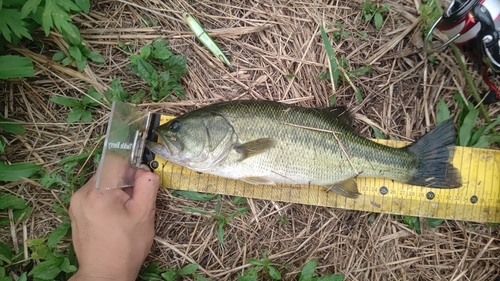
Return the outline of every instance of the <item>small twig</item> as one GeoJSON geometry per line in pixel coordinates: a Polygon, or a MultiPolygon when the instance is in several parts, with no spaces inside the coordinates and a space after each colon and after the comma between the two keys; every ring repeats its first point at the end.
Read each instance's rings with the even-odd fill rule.
{"type": "MultiPolygon", "coordinates": [[[[191,263],[196,264],[195,260],[186,254],[185,254],[173,245],[169,243],[165,240],[155,235],[154,240],[172,250],[187,260],[191,263]]],[[[199,264],[199,269],[210,277],[212,278],[216,278],[210,272],[205,269],[200,265],[199,264]]]]}
{"type": "Polygon", "coordinates": [[[356,175],[360,175],[359,174],[355,168],[346,149],[342,143],[338,138],[336,134],[342,134],[342,133],[329,130],[327,130],[316,128],[304,126],[299,125],[285,122],[282,122],[283,124],[299,128],[313,130],[313,131],[317,131],[324,132],[332,134],[338,143],[341,149],[345,155],[349,163],[356,174],[356,175]]]}

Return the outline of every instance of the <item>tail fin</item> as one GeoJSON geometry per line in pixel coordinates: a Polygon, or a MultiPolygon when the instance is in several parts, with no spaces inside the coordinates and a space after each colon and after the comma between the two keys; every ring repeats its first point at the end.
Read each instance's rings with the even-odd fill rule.
{"type": "Polygon", "coordinates": [[[453,121],[450,119],[443,122],[426,134],[420,139],[413,144],[407,147],[410,152],[415,155],[418,160],[418,164],[408,183],[415,185],[442,188],[456,188],[462,186],[460,171],[453,166],[450,161],[454,153],[448,148],[454,144],[456,137],[456,129],[453,121]]]}

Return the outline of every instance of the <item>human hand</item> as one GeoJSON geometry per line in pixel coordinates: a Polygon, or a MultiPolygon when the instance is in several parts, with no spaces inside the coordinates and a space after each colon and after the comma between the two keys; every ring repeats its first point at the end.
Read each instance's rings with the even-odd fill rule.
{"type": "MultiPolygon", "coordinates": [[[[72,195],[69,212],[72,223],[72,236],[75,250],[79,264],[79,270],[70,280],[135,280],[142,264],[151,248],[154,236],[155,201],[159,185],[159,178],[146,167],[135,172],[135,186],[122,189],[99,190],[95,189],[96,181],[95,174],[86,184],[72,195]]],[[[116,176],[130,171],[122,171],[116,176]]]]}

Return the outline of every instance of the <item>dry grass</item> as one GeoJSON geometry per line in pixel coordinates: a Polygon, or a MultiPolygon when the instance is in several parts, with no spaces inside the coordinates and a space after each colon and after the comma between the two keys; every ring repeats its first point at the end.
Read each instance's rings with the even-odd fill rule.
{"type": "MultiPolygon", "coordinates": [[[[418,8],[422,1],[389,1],[391,7],[381,32],[359,19],[362,1],[229,1],[171,1],[95,1],[89,15],[78,15],[73,18],[82,29],[82,35],[91,48],[104,56],[105,64],[90,64],[82,74],[49,61],[51,55],[65,43],[59,36],[41,37],[45,44],[43,52],[39,53],[29,46],[14,50],[35,59],[37,78],[1,82],[0,103],[4,116],[20,120],[26,127],[28,133],[13,138],[1,160],[14,162],[31,161],[45,164],[44,171],[51,172],[60,170],[59,160],[69,155],[78,154],[101,145],[99,136],[104,135],[109,109],[101,107],[94,116],[94,122],[68,125],[65,121],[68,111],[48,101],[53,96],[81,97],[91,84],[102,93],[113,78],[120,76],[126,90],[133,93],[146,86],[126,68],[129,55],[117,46],[118,41],[140,48],[158,36],[165,38],[176,53],[188,56],[189,73],[183,78],[187,98],[155,103],[146,101],[140,106],[146,110],[176,115],[213,102],[236,99],[268,99],[309,106],[327,106],[333,93],[337,94],[337,104],[349,106],[363,121],[356,121],[357,130],[366,137],[374,137],[368,123],[380,127],[385,134],[404,140],[414,140],[435,123],[436,102],[442,97],[454,113],[458,107],[451,96],[455,91],[467,95],[464,79],[450,50],[437,55],[441,62],[436,65],[429,63],[427,55],[423,51],[418,8]],[[327,69],[328,62],[319,31],[319,25],[330,25],[329,34],[336,30],[335,21],[340,21],[350,37],[332,42],[336,53],[347,57],[353,69],[370,64],[374,70],[350,81],[363,92],[363,101],[358,103],[349,82],[333,86],[330,82],[317,80],[319,73],[327,69]],[[199,20],[225,51],[229,50],[236,71],[230,72],[193,38],[180,16],[180,10],[186,10],[199,20]],[[369,35],[364,41],[358,37],[357,32],[365,32],[369,35]],[[288,73],[296,74],[294,78],[285,78],[288,73]]],[[[210,218],[182,211],[182,205],[214,210],[216,202],[199,203],[172,196],[170,190],[164,189],[159,193],[156,227],[157,238],[148,260],[166,267],[178,268],[190,262],[200,263],[202,274],[215,280],[234,280],[248,266],[248,258],[260,258],[267,249],[273,262],[291,265],[289,270],[282,269],[284,280],[294,280],[304,264],[311,258],[318,258],[319,274],[342,273],[349,280],[493,280],[500,272],[499,228],[480,224],[449,220],[433,230],[424,226],[420,236],[402,223],[401,218],[388,215],[248,199],[252,210],[241,216],[237,217],[226,226],[224,246],[217,241],[214,222],[210,218]]],[[[0,229],[1,241],[23,245],[23,235],[30,239],[47,236],[61,221],[50,206],[62,196],[58,190],[47,190],[34,181],[25,180],[0,186],[1,192],[18,194],[32,203],[34,210],[29,221],[0,229]]],[[[494,105],[487,108],[491,117],[500,114],[500,106],[494,105]]],[[[230,197],[223,197],[223,206],[235,211],[230,197]]],[[[61,247],[69,245],[67,239],[61,247]]]]}

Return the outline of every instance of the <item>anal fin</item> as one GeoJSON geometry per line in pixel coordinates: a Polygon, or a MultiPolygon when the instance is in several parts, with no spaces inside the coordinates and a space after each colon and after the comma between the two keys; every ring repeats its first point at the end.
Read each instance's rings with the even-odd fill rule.
{"type": "Polygon", "coordinates": [[[357,185],[357,182],[355,177],[351,177],[351,178],[346,179],[332,184],[323,186],[327,191],[331,191],[345,197],[355,199],[360,195],[357,185]]]}
{"type": "Polygon", "coordinates": [[[276,183],[272,180],[268,178],[264,177],[244,177],[238,179],[251,184],[258,185],[262,184],[265,185],[275,185],[276,183]]]}

